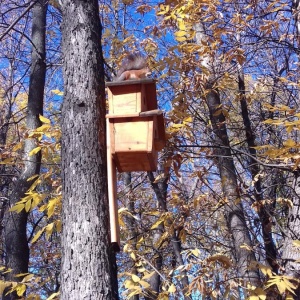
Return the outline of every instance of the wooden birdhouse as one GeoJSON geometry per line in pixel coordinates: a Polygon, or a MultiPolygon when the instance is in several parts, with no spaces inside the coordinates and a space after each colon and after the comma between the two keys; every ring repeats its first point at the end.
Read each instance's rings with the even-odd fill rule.
{"type": "Polygon", "coordinates": [[[164,147],[165,141],[165,133],[163,116],[161,111],[157,109],[156,88],[155,81],[151,79],[139,80],[107,83],[109,107],[109,114],[106,116],[109,120],[108,126],[109,126],[112,159],[114,159],[119,172],[144,171],[156,171],[158,152],[164,147]]]}
{"type": "Polygon", "coordinates": [[[157,109],[156,86],[155,81],[151,79],[145,79],[141,80],[131,80],[119,82],[110,82],[106,84],[108,94],[109,112],[106,116],[107,120],[107,154],[108,176],[109,204],[111,236],[111,241],[117,251],[119,248],[119,236],[118,213],[116,194],[116,168],[121,172],[144,171],[155,171],[157,166],[158,151],[162,150],[165,144],[165,136],[164,121],[162,111],[157,109]]]}

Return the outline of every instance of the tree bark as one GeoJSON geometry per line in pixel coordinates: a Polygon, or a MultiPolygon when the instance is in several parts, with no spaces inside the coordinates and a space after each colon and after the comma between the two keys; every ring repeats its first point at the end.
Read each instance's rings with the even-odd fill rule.
{"type": "MultiPolygon", "coordinates": [[[[300,279],[300,255],[299,248],[293,244],[293,241],[300,240],[300,176],[299,171],[295,173],[294,186],[293,207],[290,209],[288,219],[288,226],[286,236],[283,245],[283,250],[282,257],[283,263],[285,270],[285,275],[293,277],[296,279],[300,279]]],[[[298,282],[298,287],[295,291],[296,295],[292,297],[296,300],[300,300],[300,286],[298,282]]]]}
{"type": "Polygon", "coordinates": [[[110,246],[109,235],[108,202],[107,189],[105,119],[106,110],[103,60],[101,46],[101,26],[99,16],[98,0],[63,0],[61,4],[63,18],[62,33],[64,67],[63,71],[65,88],[62,112],[62,163],[63,197],[62,219],[63,223],[62,246],[61,300],[90,299],[101,300],[118,299],[118,295],[115,254],[110,246]]]}
{"type": "MultiPolygon", "coordinates": [[[[45,56],[46,58],[45,41],[46,21],[47,1],[42,0],[36,3],[33,8],[32,35],[32,41],[33,45],[31,58],[32,60],[31,64],[29,88],[28,105],[26,121],[27,129],[30,131],[35,129],[41,125],[39,117],[43,112],[43,103],[46,69],[45,56]]],[[[8,267],[13,271],[7,274],[6,280],[15,281],[21,281],[23,277],[15,277],[16,274],[24,273],[28,272],[29,254],[29,249],[27,240],[26,229],[28,213],[24,210],[19,213],[7,211],[4,222],[5,222],[4,232],[5,236],[6,262],[8,267]]],[[[33,182],[27,179],[40,172],[41,157],[41,153],[29,156],[30,151],[37,147],[36,139],[25,139],[24,154],[24,168],[19,179],[14,183],[10,200],[9,207],[11,207],[23,197],[33,182]]],[[[11,293],[6,296],[7,288],[2,296],[4,300],[20,299],[15,293],[11,293]]]]}

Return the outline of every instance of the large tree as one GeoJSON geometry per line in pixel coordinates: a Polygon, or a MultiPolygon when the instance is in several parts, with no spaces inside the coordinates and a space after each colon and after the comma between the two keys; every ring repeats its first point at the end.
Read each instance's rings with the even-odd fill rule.
{"type": "Polygon", "coordinates": [[[64,78],[64,99],[62,111],[62,165],[63,187],[63,208],[62,219],[63,223],[62,246],[61,299],[117,299],[117,281],[114,255],[110,246],[109,235],[106,160],[105,116],[106,111],[103,61],[101,47],[101,28],[98,3],[96,0],[89,1],[79,0],[67,0],[61,2],[63,20],[62,29],[63,53],[64,66],[63,70],[64,78]]]}

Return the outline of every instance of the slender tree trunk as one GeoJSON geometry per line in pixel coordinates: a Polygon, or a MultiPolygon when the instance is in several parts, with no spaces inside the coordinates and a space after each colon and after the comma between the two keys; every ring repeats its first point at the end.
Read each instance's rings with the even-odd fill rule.
{"type": "MultiPolygon", "coordinates": [[[[244,245],[252,246],[252,243],[242,207],[234,164],[230,148],[229,138],[228,137],[224,114],[220,111],[221,107],[221,102],[219,93],[214,87],[214,76],[216,79],[218,74],[215,74],[213,66],[215,62],[209,57],[203,57],[202,65],[211,71],[210,77],[205,85],[205,98],[209,111],[213,130],[214,146],[219,147],[215,149],[216,158],[220,175],[223,193],[227,200],[224,206],[224,211],[228,229],[232,236],[234,251],[237,267],[237,272],[240,277],[256,286],[260,284],[259,272],[255,270],[249,270],[250,261],[256,261],[255,254],[241,246],[244,245]]],[[[199,22],[194,26],[196,33],[196,42],[200,45],[202,41],[207,40],[203,24],[199,22]]]]}
{"type": "MultiPolygon", "coordinates": [[[[46,69],[45,56],[46,58],[45,41],[47,1],[42,0],[36,3],[33,8],[32,41],[33,45],[29,87],[28,107],[26,120],[27,130],[33,130],[41,125],[39,117],[43,112],[43,102],[45,81],[46,69]]],[[[16,274],[24,273],[28,272],[29,254],[29,249],[27,240],[26,229],[28,213],[24,210],[19,213],[7,211],[5,218],[5,242],[7,266],[13,270],[7,274],[6,279],[12,281],[22,280],[22,277],[15,277],[16,274]]],[[[10,208],[23,197],[33,182],[27,179],[40,172],[41,153],[29,156],[30,151],[37,147],[36,139],[25,139],[24,156],[24,168],[19,179],[14,183],[9,205],[10,208]]],[[[20,298],[14,293],[5,296],[6,290],[4,292],[3,299],[9,300],[20,298]]]]}
{"type": "MultiPolygon", "coordinates": [[[[129,212],[133,215],[135,214],[134,201],[133,197],[131,172],[126,172],[123,174],[125,186],[126,202],[126,206],[129,212]]],[[[132,216],[127,216],[129,217],[125,217],[125,221],[127,229],[128,234],[128,238],[135,249],[136,249],[137,240],[137,236],[136,223],[132,216]]],[[[137,268],[134,263],[131,272],[131,274],[137,274],[137,268]]],[[[128,300],[139,300],[139,295],[134,295],[128,300]]]]}
{"type": "MultiPolygon", "coordinates": [[[[248,150],[251,156],[249,159],[249,169],[251,173],[252,179],[254,183],[254,194],[256,202],[262,202],[263,198],[262,185],[260,178],[256,178],[259,173],[259,165],[255,160],[256,156],[255,141],[255,136],[253,131],[251,127],[251,123],[249,118],[248,109],[245,92],[245,86],[244,75],[241,68],[240,68],[238,76],[238,82],[240,94],[240,99],[242,115],[244,125],[246,133],[246,138],[248,146],[248,150]]],[[[272,269],[272,271],[276,273],[278,272],[277,253],[275,244],[273,239],[271,230],[272,226],[272,210],[273,212],[272,205],[260,204],[258,213],[262,228],[262,233],[266,255],[266,259],[272,269]]]]}
{"type": "Polygon", "coordinates": [[[210,114],[210,121],[211,119],[214,134],[215,146],[221,147],[216,149],[216,154],[224,196],[227,198],[227,202],[224,208],[228,228],[232,236],[239,276],[257,286],[260,283],[259,272],[249,269],[250,262],[256,260],[254,253],[241,247],[244,244],[250,247],[252,244],[247,226],[240,197],[234,165],[230,149],[229,141],[225,124],[225,118],[223,114],[219,112],[221,103],[218,92],[208,83],[206,87],[207,91],[206,99],[210,114]]]}
{"type": "Polygon", "coordinates": [[[101,46],[101,26],[99,16],[98,0],[62,0],[61,4],[63,17],[62,32],[64,68],[64,100],[62,112],[62,162],[63,198],[62,219],[63,223],[62,244],[61,300],[88,299],[103,300],[118,299],[118,292],[116,271],[115,254],[110,246],[109,235],[108,202],[107,189],[105,119],[106,111],[103,60],[101,46]]]}
{"type": "MultiPolygon", "coordinates": [[[[152,172],[148,172],[148,176],[151,183],[153,189],[156,195],[156,197],[161,208],[164,212],[168,211],[166,202],[167,194],[168,182],[168,178],[164,178],[164,179],[157,183],[153,183],[155,179],[152,172]]],[[[177,267],[184,264],[184,262],[181,253],[182,249],[181,245],[181,241],[178,237],[177,233],[175,231],[170,238],[170,241],[173,249],[174,259],[175,257],[177,267]]],[[[181,288],[183,292],[183,299],[190,299],[184,295],[186,290],[187,289],[189,284],[187,274],[185,270],[181,270],[182,274],[180,281],[181,288]]],[[[160,236],[164,231],[163,224],[162,226],[161,224],[161,228],[157,228],[160,230],[160,236]]],[[[158,279],[156,279],[156,282],[158,282],[158,279]]],[[[153,279],[151,278],[154,282],[154,277],[153,279]]],[[[154,287],[154,283],[152,282],[152,283],[154,287]]],[[[157,273],[156,276],[158,275],[157,273]]]]}

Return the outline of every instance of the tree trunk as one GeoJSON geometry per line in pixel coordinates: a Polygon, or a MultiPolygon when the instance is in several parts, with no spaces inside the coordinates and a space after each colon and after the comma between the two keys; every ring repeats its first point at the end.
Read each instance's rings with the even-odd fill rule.
{"type": "MultiPolygon", "coordinates": [[[[126,207],[131,214],[134,215],[135,213],[133,194],[131,172],[124,172],[123,175],[125,185],[125,189],[124,192],[126,195],[126,207]]],[[[136,229],[136,223],[133,217],[131,216],[126,216],[124,217],[127,229],[128,234],[127,239],[130,240],[132,245],[134,249],[136,249],[137,239],[137,235],[138,233],[136,229]]],[[[138,274],[136,264],[135,266],[135,262],[131,270],[131,274],[135,274],[136,275],[138,274]]],[[[129,298],[129,300],[139,300],[139,295],[134,295],[129,298]]]]}
{"type": "Polygon", "coordinates": [[[115,254],[110,246],[109,235],[108,202],[107,189],[105,119],[106,111],[103,60],[101,46],[101,26],[99,16],[98,0],[63,0],[61,4],[63,17],[62,32],[64,67],[64,101],[62,111],[62,163],[63,197],[62,219],[63,223],[62,246],[61,299],[93,299],[101,300],[118,299],[118,292],[116,271],[115,254]]]}
{"type": "MultiPolygon", "coordinates": [[[[155,179],[152,172],[148,172],[148,176],[157,199],[160,206],[163,211],[166,212],[168,211],[166,201],[167,197],[168,183],[168,176],[159,182],[155,184],[155,179]]],[[[175,257],[177,267],[178,267],[184,264],[181,252],[182,250],[181,241],[178,237],[175,231],[170,238],[170,241],[173,249],[174,259],[175,257]]],[[[181,278],[179,279],[183,295],[183,299],[188,299],[190,298],[184,295],[187,289],[189,284],[186,270],[181,270],[181,278]]],[[[151,278],[150,282],[153,287],[159,288],[158,282],[160,285],[160,279],[158,274],[154,274],[153,278],[151,278]]],[[[159,238],[153,240],[158,240],[164,231],[164,227],[162,224],[158,227],[156,235],[159,235],[159,238]]],[[[156,260],[161,269],[162,265],[162,258],[158,257],[156,260]]],[[[156,291],[159,292],[159,289],[156,291]]]]}
{"type": "MultiPolygon", "coordinates": [[[[215,62],[213,58],[205,56],[202,63],[211,73],[205,85],[205,99],[209,110],[213,131],[213,136],[217,163],[221,180],[221,185],[226,202],[224,206],[224,211],[228,229],[232,236],[234,251],[237,267],[238,276],[256,286],[260,284],[259,272],[255,270],[249,270],[250,261],[257,261],[254,253],[240,246],[245,245],[252,246],[250,235],[246,222],[243,209],[241,202],[235,167],[230,149],[230,145],[226,125],[225,115],[220,111],[221,107],[221,102],[219,93],[214,87],[214,78],[217,78],[219,74],[216,74],[213,67],[215,62]]],[[[194,26],[196,33],[196,42],[200,45],[202,41],[207,40],[203,24],[199,22],[194,26]]]]}
{"type": "Polygon", "coordinates": [[[225,207],[225,217],[229,231],[232,235],[233,243],[235,252],[235,256],[237,264],[237,269],[240,277],[256,286],[260,283],[259,272],[249,269],[250,262],[256,260],[254,253],[241,247],[244,244],[250,247],[252,245],[243,210],[240,198],[234,164],[231,154],[229,141],[225,124],[225,118],[223,114],[219,112],[221,103],[219,95],[217,91],[213,89],[211,85],[207,84],[207,92],[206,99],[210,114],[214,135],[214,145],[220,148],[215,151],[217,159],[221,180],[223,193],[227,200],[225,207]]]}
{"type": "MultiPolygon", "coordinates": [[[[29,87],[28,106],[26,122],[28,130],[33,130],[41,125],[39,117],[43,112],[43,103],[46,69],[45,56],[46,58],[45,41],[47,1],[42,0],[36,3],[33,9],[32,36],[32,41],[33,45],[29,87]]],[[[28,213],[24,210],[19,213],[8,211],[5,216],[5,236],[6,258],[7,266],[13,270],[6,275],[6,280],[17,281],[21,281],[23,277],[15,277],[16,274],[24,273],[28,272],[29,254],[29,249],[27,240],[26,229],[28,213]]],[[[9,205],[10,208],[23,197],[33,182],[27,179],[40,172],[41,157],[41,153],[29,156],[30,151],[37,147],[36,139],[25,139],[24,156],[24,168],[19,179],[14,183],[9,205]]],[[[3,293],[3,299],[7,300],[20,299],[14,292],[6,296],[7,289],[3,293]]]]}
{"type": "MultiPolygon", "coordinates": [[[[247,102],[245,92],[245,86],[244,75],[241,68],[240,68],[238,76],[238,83],[239,87],[241,108],[243,121],[246,133],[246,138],[248,146],[248,150],[251,156],[249,159],[249,168],[254,184],[254,194],[256,202],[262,202],[263,198],[261,179],[256,177],[259,173],[259,165],[255,160],[256,156],[255,141],[255,136],[251,127],[251,123],[249,118],[247,102]]],[[[266,260],[269,264],[273,272],[278,273],[277,253],[276,248],[272,235],[272,210],[273,212],[272,205],[260,204],[258,213],[262,228],[262,234],[266,256],[266,260]]]]}

